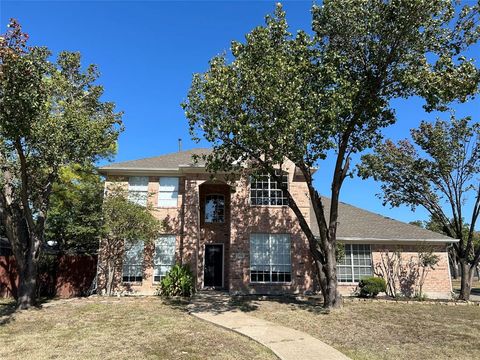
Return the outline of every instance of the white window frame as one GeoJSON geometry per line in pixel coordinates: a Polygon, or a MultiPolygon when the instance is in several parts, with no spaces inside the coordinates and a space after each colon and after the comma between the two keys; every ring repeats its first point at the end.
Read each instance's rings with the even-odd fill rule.
{"type": "Polygon", "coordinates": [[[357,283],[364,277],[373,276],[373,263],[371,253],[371,248],[370,244],[344,244],[345,248],[345,258],[337,263],[337,279],[339,284],[348,284],[357,283]],[[351,273],[351,279],[342,279],[341,269],[350,269],[351,273]],[[359,273],[364,271],[364,274],[359,273]]]}
{"type": "MultiPolygon", "coordinates": [[[[250,177],[250,206],[288,206],[288,199],[285,194],[283,190],[277,188],[277,184],[270,174],[262,174],[250,177]],[[273,196],[273,194],[277,194],[280,192],[282,196],[273,196]],[[264,189],[262,186],[258,187],[259,184],[267,185],[264,189]],[[268,196],[262,196],[262,193],[266,193],[268,196]]],[[[288,190],[288,173],[284,171],[280,174],[280,170],[276,170],[277,175],[284,177],[284,183],[288,190]]]]}
{"type": "Polygon", "coordinates": [[[172,268],[175,263],[176,237],[175,235],[162,235],[157,239],[155,240],[155,244],[153,260],[153,283],[159,283],[165,276],[168,271],[172,268]],[[162,251],[162,255],[166,255],[168,256],[159,258],[157,252],[160,248],[162,251]],[[167,254],[167,252],[173,251],[173,253],[167,254]],[[166,259],[166,257],[170,257],[170,260],[166,259]]]}
{"type": "Polygon", "coordinates": [[[179,177],[169,177],[163,176],[159,178],[158,203],[157,207],[164,208],[176,208],[178,205],[179,177]],[[162,185],[162,181],[164,182],[162,185]]]}
{"type": "Polygon", "coordinates": [[[250,282],[253,283],[284,284],[292,282],[291,239],[290,234],[251,233],[250,238],[250,282]],[[283,240],[287,239],[285,249],[283,249],[283,254],[281,251],[274,254],[272,250],[275,237],[284,237],[283,240]],[[279,263],[275,263],[274,259],[275,257],[284,259],[285,260],[279,263]],[[279,270],[283,268],[283,272],[279,270]],[[260,243],[255,244],[256,241],[260,243]]]}
{"type": "Polygon", "coordinates": [[[147,206],[148,198],[148,192],[149,176],[131,176],[129,178],[128,195],[128,199],[134,203],[143,206],[147,206]]]}
{"type": "MultiPolygon", "coordinates": [[[[225,196],[222,194],[213,193],[205,195],[204,214],[204,222],[210,224],[214,224],[218,223],[220,224],[225,222],[226,209],[225,208],[225,196]],[[208,221],[207,218],[207,208],[208,197],[213,197],[217,199],[221,198],[223,202],[223,207],[221,208],[222,212],[221,214],[216,214],[221,217],[221,221],[208,221]]],[[[215,212],[218,213],[218,211],[215,212]]]]}
{"type": "Polygon", "coordinates": [[[139,283],[143,281],[143,273],[144,251],[145,249],[143,241],[139,241],[134,244],[125,244],[125,249],[123,258],[122,269],[122,283],[139,283]],[[135,251],[137,255],[141,252],[141,256],[139,256],[139,262],[132,262],[135,256],[133,254],[135,251]]]}

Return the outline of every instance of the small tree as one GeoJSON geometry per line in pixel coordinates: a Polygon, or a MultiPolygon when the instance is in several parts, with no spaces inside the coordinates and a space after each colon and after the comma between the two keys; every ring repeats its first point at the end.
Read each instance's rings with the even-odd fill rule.
{"type": "Polygon", "coordinates": [[[120,272],[125,249],[133,245],[138,242],[144,242],[149,243],[157,237],[161,228],[161,224],[153,215],[150,208],[139,205],[129,200],[126,191],[117,187],[108,190],[104,200],[102,212],[103,216],[103,237],[101,241],[99,262],[100,274],[103,278],[101,289],[102,293],[108,296],[112,295],[116,275],[120,272]]]}
{"type": "Polygon", "coordinates": [[[377,276],[382,277],[386,282],[386,295],[392,297],[396,297],[398,293],[398,286],[400,282],[401,260],[401,254],[398,250],[391,252],[387,250],[380,253],[380,260],[375,266],[374,270],[377,276]]]}
{"type": "Polygon", "coordinates": [[[477,90],[478,78],[473,62],[458,55],[477,39],[476,24],[476,9],[465,7],[459,14],[450,1],[417,1],[412,2],[384,1],[324,1],[322,6],[314,6],[312,23],[314,37],[300,30],[295,36],[290,34],[282,7],[278,4],[274,16],[266,17],[266,26],[256,28],[246,36],[246,43],[232,42],[231,48],[233,60],[229,63],[224,55],[213,58],[206,73],[195,74],[184,107],[194,139],[202,137],[213,144],[213,153],[206,157],[207,168],[212,172],[266,172],[283,191],[309,243],[310,253],[316,265],[325,308],[341,306],[341,298],[337,290],[336,258],[338,213],[341,188],[350,171],[351,156],[370,147],[379,140],[381,129],[395,122],[395,114],[389,103],[391,99],[406,97],[416,94],[427,98],[427,109],[439,108],[453,99],[465,100],[477,90]],[[320,235],[317,240],[305,217],[279,175],[287,159],[293,162],[305,179],[320,235]],[[328,156],[334,157],[334,167],[330,173],[321,166],[322,175],[331,178],[331,204],[329,213],[325,214],[321,197],[313,185],[313,168],[328,156]]]}
{"type": "Polygon", "coordinates": [[[38,263],[44,241],[44,233],[53,185],[58,179],[60,170],[73,164],[91,164],[100,158],[111,155],[121,128],[121,114],[115,112],[113,103],[100,101],[104,88],[95,84],[99,73],[93,64],[83,70],[79,53],[61,52],[54,63],[48,61],[51,54],[46,48],[27,47],[27,36],[16,21],[11,20],[7,33],[0,37],[0,217],[15,258],[19,279],[17,307],[24,310],[35,303],[38,263]]]}
{"type": "Polygon", "coordinates": [[[434,123],[422,122],[419,128],[410,130],[414,144],[407,140],[402,140],[396,144],[389,140],[377,146],[374,154],[363,155],[359,173],[364,178],[371,177],[382,182],[381,188],[384,201],[392,206],[407,205],[414,209],[418,206],[425,208],[448,236],[460,240],[452,245],[461,266],[461,284],[460,299],[469,300],[474,271],[480,260],[480,247],[475,246],[475,228],[480,209],[480,186],[478,182],[478,176],[480,168],[480,125],[477,123],[470,125],[469,118],[458,120],[452,117],[450,122],[438,120],[434,123]],[[473,206],[468,231],[465,231],[466,204],[469,199],[473,206]]]}

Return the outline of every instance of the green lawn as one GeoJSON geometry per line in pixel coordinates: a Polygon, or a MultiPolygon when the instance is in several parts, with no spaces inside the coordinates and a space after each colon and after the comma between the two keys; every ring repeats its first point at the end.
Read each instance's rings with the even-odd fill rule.
{"type": "Polygon", "coordinates": [[[4,302],[0,304],[0,359],[162,359],[273,359],[277,358],[268,349],[245,337],[201,321],[189,315],[184,311],[165,304],[157,297],[147,298],[111,298],[77,299],[41,309],[15,313],[10,316],[11,304],[4,302]]]}

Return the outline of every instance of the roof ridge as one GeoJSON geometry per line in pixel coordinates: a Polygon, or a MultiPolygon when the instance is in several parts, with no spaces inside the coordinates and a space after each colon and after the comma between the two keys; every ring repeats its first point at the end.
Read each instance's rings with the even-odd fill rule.
{"type": "MultiPolygon", "coordinates": [[[[198,148],[193,148],[185,150],[178,151],[166,153],[159,155],[141,158],[112,162],[102,166],[99,168],[105,168],[117,166],[123,164],[135,162],[139,162],[158,159],[165,158],[167,158],[171,156],[180,155],[184,155],[190,153],[201,151],[207,151],[211,150],[211,148],[205,147],[196,147],[198,148]]],[[[182,164],[177,164],[180,165],[182,164]]]]}

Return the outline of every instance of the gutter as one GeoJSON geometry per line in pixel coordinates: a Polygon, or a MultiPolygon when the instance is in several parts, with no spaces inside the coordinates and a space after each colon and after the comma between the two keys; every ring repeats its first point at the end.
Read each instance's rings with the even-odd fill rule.
{"type": "Polygon", "coordinates": [[[382,238],[355,237],[354,237],[337,237],[337,240],[344,242],[369,242],[376,243],[374,242],[385,243],[420,243],[418,242],[425,243],[457,243],[461,240],[452,238],[450,239],[445,238],[423,239],[406,239],[398,238],[394,239],[382,238]]]}

